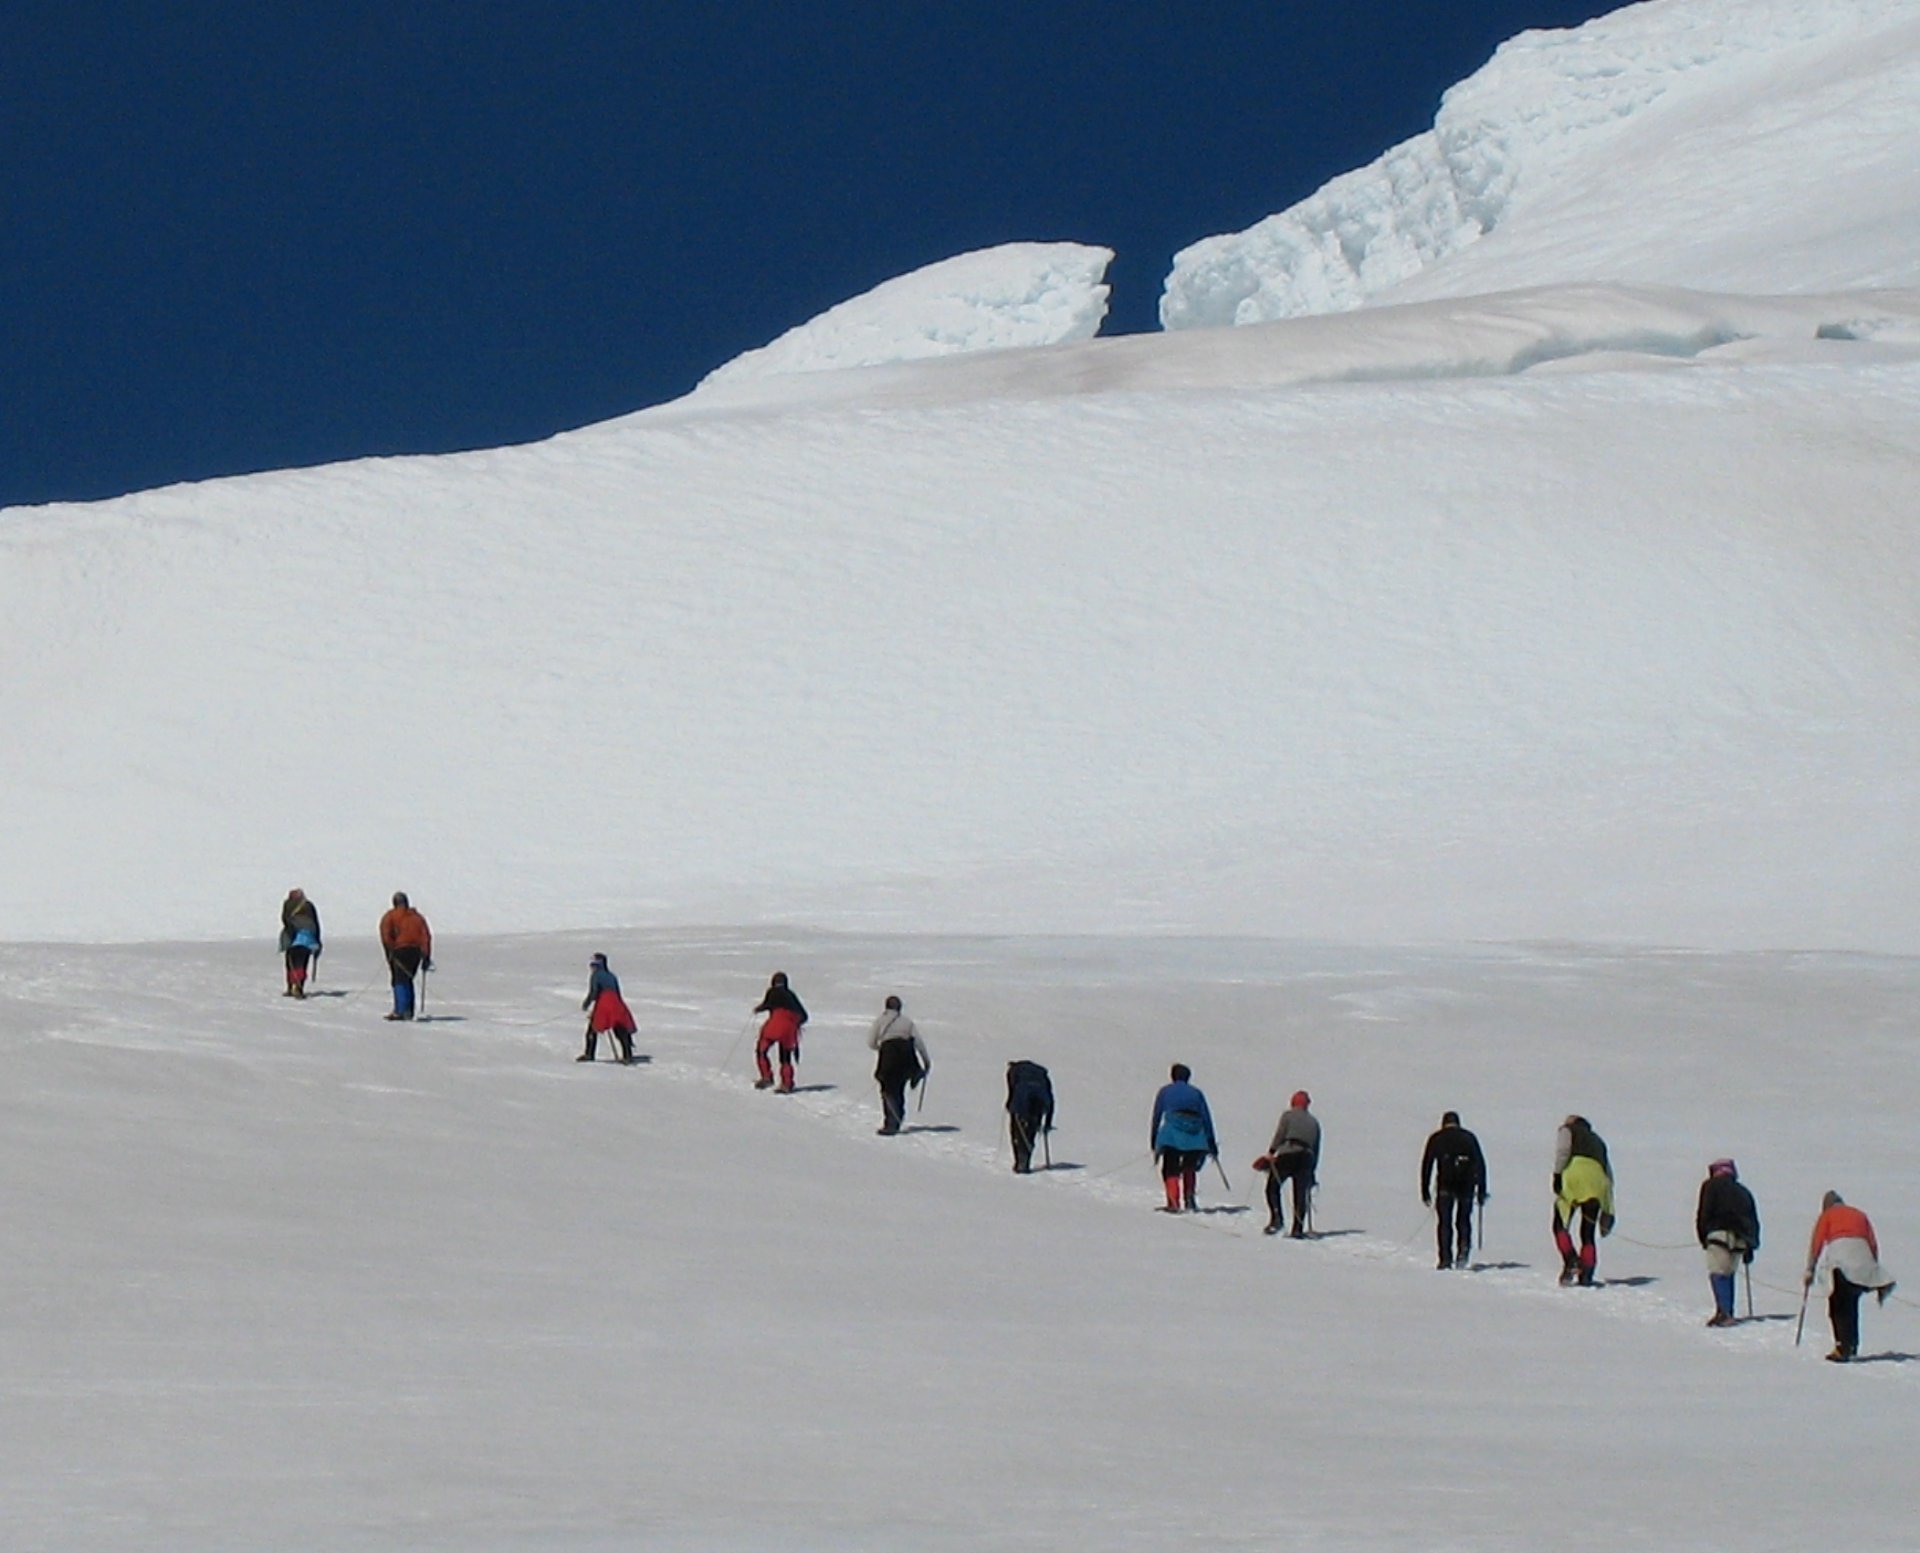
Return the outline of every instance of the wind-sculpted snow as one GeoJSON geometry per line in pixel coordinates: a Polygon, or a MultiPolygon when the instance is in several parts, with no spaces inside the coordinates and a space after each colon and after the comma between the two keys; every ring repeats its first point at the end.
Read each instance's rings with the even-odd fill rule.
{"type": "Polygon", "coordinates": [[[1920,346],[1920,289],[1774,297],[1717,295],[1664,287],[1591,284],[1536,287],[1505,293],[1374,308],[1362,322],[1340,315],[1294,317],[1256,328],[1096,340],[1067,351],[1037,351],[845,372],[829,379],[773,377],[729,385],[724,397],[696,396],[630,420],[652,424],[756,407],[820,407],[830,404],[906,407],[961,406],[999,399],[1065,399],[1096,393],[1297,388],[1318,385],[1512,376],[1539,370],[1650,370],[1735,352],[1744,360],[1865,362],[1869,346],[1883,347],[1892,361],[1908,361],[1920,346]]]}
{"type": "Polygon", "coordinates": [[[440,928],[789,919],[920,929],[1233,932],[1380,940],[1543,937],[1910,949],[1920,834],[1909,822],[1920,759],[1919,369],[1910,293],[1757,299],[1590,287],[767,380],[525,448],[275,474],[0,516],[1,938],[139,937],[271,931],[273,906],[293,883],[353,919],[405,887],[440,928]]]}
{"type": "Polygon", "coordinates": [[[1569,30],[1528,32],[1502,45],[1488,65],[1446,93],[1432,128],[1245,232],[1198,241],[1177,256],[1161,304],[1162,323],[1172,329],[1242,324],[1357,307],[1376,298],[1448,295],[1575,280],[1637,280],[1719,289],[1785,291],[1915,283],[1920,271],[1909,218],[1919,194],[1909,126],[1920,119],[1920,5],[1913,0],[1651,0],[1569,30]]]}
{"type": "Polygon", "coordinates": [[[1015,243],[960,255],[897,277],[790,330],[765,347],[745,353],[708,375],[701,388],[775,375],[823,371],[1073,341],[1094,337],[1105,315],[1109,289],[1102,278],[1113,257],[1111,250],[1072,243],[1015,243]]]}

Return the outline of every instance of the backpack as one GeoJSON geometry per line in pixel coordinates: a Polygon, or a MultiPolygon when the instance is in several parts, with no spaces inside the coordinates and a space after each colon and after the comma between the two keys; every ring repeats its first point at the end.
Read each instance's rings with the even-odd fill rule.
{"type": "Polygon", "coordinates": [[[1462,1149],[1453,1153],[1441,1155],[1436,1162],[1436,1181],[1439,1189],[1450,1194],[1456,1194],[1473,1189],[1477,1184],[1476,1160],[1470,1151],[1462,1149]]]}
{"type": "Polygon", "coordinates": [[[1020,1060],[1009,1063],[1007,1073],[1008,1092],[1007,1109],[1011,1114],[1034,1113],[1050,1113],[1053,1106],[1053,1095],[1048,1071],[1044,1066],[1030,1061],[1020,1060]]]}

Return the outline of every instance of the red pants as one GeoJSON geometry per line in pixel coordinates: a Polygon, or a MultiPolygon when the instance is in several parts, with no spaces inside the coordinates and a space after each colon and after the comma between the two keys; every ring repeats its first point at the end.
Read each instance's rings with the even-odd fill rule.
{"type": "Polygon", "coordinates": [[[779,1089],[790,1092],[794,1086],[794,1065],[798,1050],[798,1036],[763,1030],[756,1045],[756,1061],[760,1079],[770,1084],[774,1076],[769,1052],[777,1048],[779,1055],[779,1089]]]}

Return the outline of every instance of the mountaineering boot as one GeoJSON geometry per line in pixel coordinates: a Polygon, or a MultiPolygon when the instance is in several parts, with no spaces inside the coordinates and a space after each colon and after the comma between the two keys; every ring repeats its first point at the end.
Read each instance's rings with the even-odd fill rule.
{"type": "Polygon", "coordinates": [[[595,1061],[595,1056],[591,1053],[584,1052],[576,1056],[575,1061],[579,1063],[587,1063],[595,1061]]]}
{"type": "Polygon", "coordinates": [[[1837,1346],[1824,1357],[1830,1362],[1843,1363],[1851,1362],[1854,1357],[1853,1352],[1843,1347],[1837,1346]]]}
{"type": "Polygon", "coordinates": [[[773,1087],[773,1080],[769,1077],[764,1077],[756,1080],[754,1086],[755,1090],[765,1090],[773,1087]]]}
{"type": "Polygon", "coordinates": [[[1197,1178],[1195,1171],[1186,1171],[1182,1178],[1182,1191],[1185,1210],[1190,1213],[1197,1211],[1197,1200],[1196,1196],[1197,1178]]]}
{"type": "Polygon", "coordinates": [[[1563,1262],[1558,1281],[1561,1286],[1573,1285],[1581,1270],[1576,1260],[1569,1258],[1563,1262]]]}
{"type": "Polygon", "coordinates": [[[1166,1200],[1163,1211],[1176,1214],[1181,1211],[1180,1183],[1177,1177],[1170,1176],[1163,1178],[1166,1200]]]}

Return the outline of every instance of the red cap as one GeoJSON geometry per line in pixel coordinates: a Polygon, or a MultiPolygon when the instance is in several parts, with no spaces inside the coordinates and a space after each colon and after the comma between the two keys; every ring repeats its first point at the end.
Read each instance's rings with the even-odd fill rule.
{"type": "Polygon", "coordinates": [[[1295,1091],[1289,1104],[1294,1108],[1304,1108],[1310,1105],[1310,1096],[1305,1090],[1295,1091]]]}

